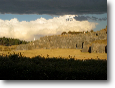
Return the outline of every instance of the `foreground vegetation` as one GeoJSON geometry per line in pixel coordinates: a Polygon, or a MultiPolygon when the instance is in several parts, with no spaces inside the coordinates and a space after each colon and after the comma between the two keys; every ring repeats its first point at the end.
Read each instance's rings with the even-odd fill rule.
{"type": "Polygon", "coordinates": [[[0,79],[3,80],[11,80],[20,79],[30,80],[34,79],[39,80],[56,80],[60,79],[65,80],[107,80],[107,60],[103,60],[99,59],[97,60],[93,59],[85,60],[75,60],[72,58],[68,59],[62,58],[49,58],[47,55],[47,58],[39,56],[34,57],[30,59],[29,57],[23,57],[21,53],[17,54],[13,53],[15,54],[10,54],[8,57],[7,55],[5,56],[0,55],[0,79]]]}

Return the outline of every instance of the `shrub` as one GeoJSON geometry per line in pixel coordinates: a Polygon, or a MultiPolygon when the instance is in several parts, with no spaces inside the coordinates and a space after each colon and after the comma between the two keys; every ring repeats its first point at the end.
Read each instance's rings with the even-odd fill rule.
{"type": "Polygon", "coordinates": [[[6,56],[0,56],[0,78],[1,80],[12,79],[12,80],[17,79],[23,79],[25,80],[30,79],[30,80],[34,79],[38,79],[42,80],[42,79],[46,80],[47,79],[52,80],[56,79],[54,80],[79,80],[77,79],[84,80],[92,80],[90,79],[106,80],[107,78],[107,60],[99,60],[101,59],[95,60],[94,59],[88,60],[75,60],[72,58],[68,59],[60,58],[50,58],[46,59],[42,57],[38,56],[32,58],[32,59],[25,57],[20,56],[20,54],[12,54],[14,55],[6,56]]]}

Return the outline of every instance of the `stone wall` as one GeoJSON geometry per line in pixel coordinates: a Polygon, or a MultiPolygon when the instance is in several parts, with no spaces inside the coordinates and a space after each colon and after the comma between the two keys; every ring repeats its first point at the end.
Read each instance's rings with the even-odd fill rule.
{"type": "Polygon", "coordinates": [[[101,44],[95,43],[97,44],[92,44],[91,49],[91,53],[105,53],[105,49],[106,45],[105,44],[101,44]]]}
{"type": "MultiPolygon", "coordinates": [[[[107,33],[105,31],[101,32],[97,31],[99,32],[91,32],[87,33],[83,34],[85,33],[75,35],[65,34],[67,35],[62,35],[46,36],[40,38],[40,39],[28,44],[24,45],[19,45],[17,48],[17,50],[23,50],[38,49],[42,48],[44,49],[48,49],[61,48],[66,49],[64,48],[73,49],[84,49],[81,51],[86,52],[88,52],[90,46],[86,46],[91,42],[96,40],[100,40],[107,39],[107,33]]],[[[106,45],[97,45],[99,44],[95,45],[95,44],[91,46],[91,52],[96,52],[95,50],[98,49],[102,49],[103,51],[98,51],[98,50],[96,51],[100,53],[104,52],[104,49],[100,46],[106,47],[104,46],[106,45]]]]}

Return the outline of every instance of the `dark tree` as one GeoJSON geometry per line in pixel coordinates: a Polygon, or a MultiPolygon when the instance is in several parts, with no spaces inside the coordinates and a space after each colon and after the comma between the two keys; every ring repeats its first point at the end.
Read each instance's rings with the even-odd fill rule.
{"type": "Polygon", "coordinates": [[[68,34],[66,32],[62,32],[61,36],[62,35],[68,34]]]}
{"type": "Polygon", "coordinates": [[[1,38],[0,39],[0,45],[9,46],[14,45],[25,44],[29,43],[26,41],[17,39],[11,38],[7,38],[3,37],[1,38]]]}

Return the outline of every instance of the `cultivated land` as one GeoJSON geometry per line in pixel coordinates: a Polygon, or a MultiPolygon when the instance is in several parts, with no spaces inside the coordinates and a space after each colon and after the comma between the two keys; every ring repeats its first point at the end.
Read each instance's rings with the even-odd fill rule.
{"type": "Polygon", "coordinates": [[[31,58],[39,55],[43,57],[50,57],[48,58],[53,57],[60,57],[68,59],[72,57],[72,58],[77,59],[92,59],[90,58],[95,59],[99,59],[97,58],[102,59],[106,59],[107,61],[107,53],[95,53],[81,52],[81,49],[35,49],[33,50],[24,50],[10,51],[0,51],[0,55],[7,55],[15,53],[16,54],[21,52],[22,55],[28,57],[30,57],[31,58]]]}

